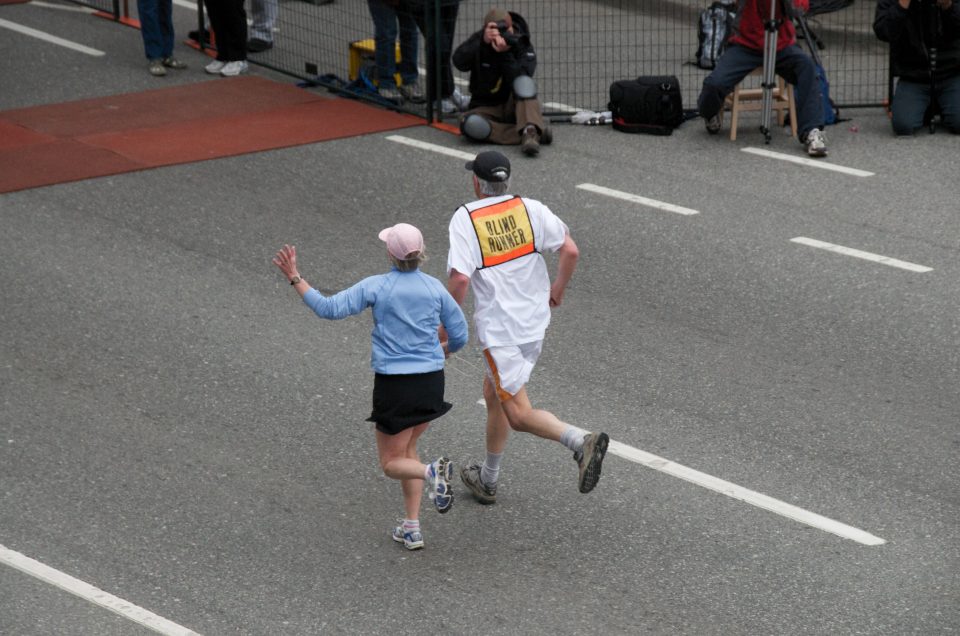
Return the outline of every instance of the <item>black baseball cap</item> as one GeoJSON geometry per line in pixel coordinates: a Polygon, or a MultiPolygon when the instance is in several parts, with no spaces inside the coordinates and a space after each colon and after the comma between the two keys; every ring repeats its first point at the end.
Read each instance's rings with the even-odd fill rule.
{"type": "Polygon", "coordinates": [[[504,182],[508,180],[510,176],[510,162],[506,156],[499,152],[495,151],[486,151],[478,153],[474,160],[466,163],[465,168],[472,171],[479,178],[488,182],[504,182]]]}

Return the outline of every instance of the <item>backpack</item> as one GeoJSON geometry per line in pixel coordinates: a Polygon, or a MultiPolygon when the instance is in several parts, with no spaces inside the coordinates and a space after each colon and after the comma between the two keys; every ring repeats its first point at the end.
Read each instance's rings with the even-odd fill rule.
{"type": "Polygon", "coordinates": [[[698,67],[706,69],[714,69],[717,60],[727,47],[729,38],[734,30],[734,23],[736,15],[736,0],[716,0],[707,8],[700,13],[698,24],[698,48],[696,54],[696,63],[698,67]]]}
{"type": "Polygon", "coordinates": [[[679,82],[676,76],[642,76],[634,80],[617,80],[610,85],[610,101],[607,108],[611,111],[613,128],[622,132],[661,135],[671,135],[673,130],[683,122],[684,116],[679,82]]]}

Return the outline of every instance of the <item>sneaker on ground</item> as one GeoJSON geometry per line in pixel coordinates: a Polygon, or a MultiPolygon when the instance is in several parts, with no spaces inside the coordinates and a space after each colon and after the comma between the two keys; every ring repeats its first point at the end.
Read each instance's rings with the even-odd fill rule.
{"type": "Polygon", "coordinates": [[[244,60],[238,60],[236,61],[227,62],[220,71],[220,75],[227,77],[237,76],[248,71],[248,62],[244,60]]]}
{"type": "Polygon", "coordinates": [[[156,76],[163,76],[167,74],[167,72],[162,60],[160,59],[150,59],[148,65],[148,70],[151,75],[156,76]]]}
{"type": "Polygon", "coordinates": [[[392,532],[392,536],[393,540],[404,545],[407,550],[415,550],[423,548],[423,538],[422,533],[419,529],[410,531],[404,531],[402,524],[395,527],[392,532]]]}
{"type": "Polygon", "coordinates": [[[602,464],[609,442],[608,434],[602,433],[591,433],[585,436],[582,448],[574,453],[574,458],[577,462],[579,467],[579,492],[588,493],[594,488],[600,479],[602,464]]]}
{"type": "Polygon", "coordinates": [[[225,62],[218,60],[214,60],[205,66],[204,69],[207,73],[212,74],[219,74],[226,64],[225,62]]]}
{"type": "Polygon", "coordinates": [[[528,156],[534,157],[539,153],[540,147],[540,135],[534,125],[528,125],[523,132],[521,143],[521,151],[528,156]]]}
{"type": "Polygon", "coordinates": [[[444,98],[440,100],[437,110],[438,110],[443,114],[452,114],[458,112],[458,108],[456,104],[452,99],[448,98],[444,98]]]}
{"type": "Polygon", "coordinates": [[[396,102],[402,101],[403,97],[400,92],[395,86],[391,86],[387,87],[381,86],[378,90],[379,95],[383,98],[389,100],[396,102]]]}
{"type": "Polygon", "coordinates": [[[460,111],[466,111],[469,107],[471,96],[468,94],[461,93],[459,89],[455,88],[449,99],[454,106],[460,111]]]}
{"type": "Polygon", "coordinates": [[[439,513],[445,513],[453,506],[454,496],[450,482],[453,477],[453,466],[451,461],[444,457],[440,457],[431,464],[431,471],[434,475],[429,481],[428,485],[429,489],[429,496],[433,501],[436,508],[439,513]]]}
{"type": "Polygon", "coordinates": [[[808,155],[812,157],[825,157],[828,153],[826,146],[826,139],[824,133],[819,129],[814,128],[808,132],[805,141],[805,145],[808,155]]]}
{"type": "Polygon", "coordinates": [[[177,70],[185,70],[188,66],[186,63],[174,57],[170,56],[162,59],[162,64],[164,67],[171,68],[177,70]]]}
{"type": "Polygon", "coordinates": [[[462,482],[476,499],[482,504],[492,504],[496,503],[496,496],[497,488],[496,484],[489,486],[483,483],[481,477],[481,466],[476,463],[461,468],[460,475],[462,482]]]}
{"type": "Polygon", "coordinates": [[[708,133],[712,134],[716,134],[720,131],[721,127],[721,123],[719,113],[705,120],[705,127],[708,133]]]}
{"type": "Polygon", "coordinates": [[[409,83],[405,83],[401,86],[398,87],[398,91],[406,101],[417,104],[421,104],[426,102],[426,98],[421,85],[417,79],[409,83]]]}

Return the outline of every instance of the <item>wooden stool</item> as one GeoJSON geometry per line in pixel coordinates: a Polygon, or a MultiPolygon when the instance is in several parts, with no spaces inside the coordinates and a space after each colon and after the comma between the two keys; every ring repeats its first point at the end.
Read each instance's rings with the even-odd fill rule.
{"type": "MultiPolygon", "coordinates": [[[[746,78],[737,85],[732,93],[726,96],[723,107],[720,112],[720,121],[722,126],[725,109],[729,109],[731,113],[731,123],[730,140],[736,140],[740,113],[750,111],[761,111],[763,103],[763,88],[742,88],[746,78]]],[[[784,111],[788,111],[792,136],[797,139],[797,119],[794,92],[794,87],[786,82],[781,76],[776,75],[777,85],[773,88],[772,112],[776,112],[778,124],[782,127],[784,123],[784,111]]],[[[762,68],[757,68],[747,76],[762,76],[762,68]]]]}

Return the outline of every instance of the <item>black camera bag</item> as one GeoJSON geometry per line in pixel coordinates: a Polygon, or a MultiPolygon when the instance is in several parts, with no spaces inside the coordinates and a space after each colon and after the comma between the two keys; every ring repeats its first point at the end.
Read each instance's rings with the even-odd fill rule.
{"type": "Polygon", "coordinates": [[[608,107],[613,116],[612,126],[617,130],[629,133],[642,133],[658,135],[670,135],[674,129],[682,123],[684,116],[679,82],[676,76],[642,76],[635,80],[617,80],[610,85],[610,100],[608,107]]]}

